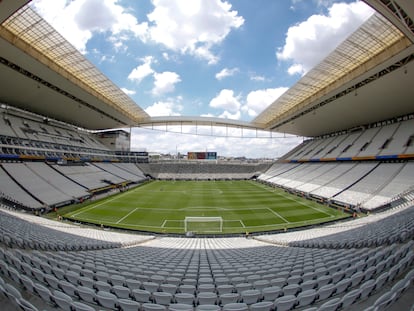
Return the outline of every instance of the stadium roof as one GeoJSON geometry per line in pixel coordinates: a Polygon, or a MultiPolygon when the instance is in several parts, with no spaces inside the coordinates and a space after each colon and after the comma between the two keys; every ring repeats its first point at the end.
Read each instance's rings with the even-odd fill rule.
{"type": "Polygon", "coordinates": [[[8,67],[0,72],[1,91],[0,101],[47,116],[89,129],[100,129],[127,126],[198,123],[262,129],[306,136],[316,136],[414,112],[411,100],[414,96],[412,85],[414,78],[414,22],[414,3],[410,0],[369,0],[365,1],[383,15],[375,14],[332,53],[251,122],[243,122],[223,119],[195,117],[172,117],[152,118],[104,75],[38,15],[27,6],[22,6],[29,1],[1,1],[0,22],[14,12],[0,27],[0,63],[8,67]]]}
{"type": "Polygon", "coordinates": [[[288,90],[271,105],[255,118],[254,122],[270,127],[284,119],[286,115],[291,115],[300,110],[313,104],[315,98],[319,98],[338,87],[338,82],[345,83],[355,77],[355,72],[362,74],[372,68],[383,62],[383,57],[376,57],[380,54],[393,47],[388,56],[392,56],[404,49],[412,43],[409,40],[405,39],[404,35],[382,16],[378,14],[374,14],[371,18],[341,44],[325,59],[304,76],[292,87],[288,90]]]}

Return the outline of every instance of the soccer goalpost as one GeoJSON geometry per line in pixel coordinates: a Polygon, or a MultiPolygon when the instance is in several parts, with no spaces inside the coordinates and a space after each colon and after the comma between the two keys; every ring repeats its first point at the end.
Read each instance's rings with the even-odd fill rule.
{"type": "Polygon", "coordinates": [[[222,217],[185,217],[184,222],[184,229],[187,234],[187,232],[202,233],[207,233],[222,232],[223,228],[223,221],[222,217]]]}

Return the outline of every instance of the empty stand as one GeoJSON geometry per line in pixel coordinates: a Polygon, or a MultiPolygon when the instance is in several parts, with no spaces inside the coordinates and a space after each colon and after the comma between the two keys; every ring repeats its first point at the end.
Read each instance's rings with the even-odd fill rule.
{"type": "MultiPolygon", "coordinates": [[[[372,295],[376,295],[375,304],[379,305],[390,297],[384,294],[391,285],[394,296],[401,296],[412,281],[412,266],[414,259],[412,235],[396,240],[391,243],[354,245],[333,243],[347,237],[356,237],[354,233],[341,236],[326,234],[325,246],[311,244],[311,240],[292,241],[289,247],[265,243],[254,239],[236,238],[211,239],[159,237],[151,240],[134,234],[136,246],[121,249],[120,244],[105,242],[97,238],[92,241],[79,236],[76,248],[54,249],[52,240],[45,241],[46,247],[34,251],[21,246],[29,245],[21,235],[22,245],[4,238],[0,243],[0,290],[8,297],[20,297],[25,289],[28,303],[39,309],[62,308],[85,310],[128,308],[150,310],[192,310],[196,308],[200,310],[261,310],[272,305],[285,310],[315,307],[321,310],[333,305],[347,307],[364,303],[372,295]],[[103,249],[98,248],[99,242],[103,249]]],[[[381,226],[375,225],[378,229],[395,227],[394,223],[405,224],[401,219],[411,220],[412,207],[391,214],[387,212],[382,215],[381,226]]],[[[8,236],[18,231],[14,222],[25,222],[18,213],[0,215],[0,219],[14,217],[3,222],[1,228],[8,231],[8,236]]],[[[69,233],[54,233],[55,240],[65,243],[71,239],[75,242],[69,233]]],[[[51,230],[38,224],[30,228],[33,233],[51,230]]],[[[259,237],[275,244],[279,235],[259,237]]],[[[357,229],[366,232],[372,229],[362,226],[357,229]]],[[[130,235],[124,235],[127,240],[130,235]]]]}

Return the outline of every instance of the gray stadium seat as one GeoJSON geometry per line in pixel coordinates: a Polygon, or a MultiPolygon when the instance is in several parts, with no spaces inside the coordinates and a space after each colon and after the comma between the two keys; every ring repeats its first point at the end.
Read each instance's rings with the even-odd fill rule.
{"type": "Polygon", "coordinates": [[[253,289],[249,289],[251,290],[245,290],[241,292],[241,298],[245,304],[246,303],[248,305],[258,302],[258,301],[260,297],[261,293],[259,290],[253,289]]]}
{"type": "Polygon", "coordinates": [[[174,304],[170,304],[168,308],[169,311],[193,311],[193,306],[188,304],[172,303],[174,304]]]}
{"type": "Polygon", "coordinates": [[[212,292],[202,292],[197,295],[197,303],[201,305],[204,304],[217,304],[217,294],[216,294],[212,292]]]}
{"type": "Polygon", "coordinates": [[[216,289],[214,284],[210,283],[202,283],[204,284],[200,284],[197,289],[198,289],[198,292],[215,292],[215,288],[216,289]]]}
{"type": "Polygon", "coordinates": [[[263,300],[266,301],[272,301],[272,302],[281,295],[282,291],[282,289],[278,286],[270,286],[272,287],[267,287],[263,289],[262,288],[262,292],[263,300]]]}
{"type": "Polygon", "coordinates": [[[338,310],[338,309],[341,304],[341,299],[339,298],[334,298],[326,302],[319,307],[318,311],[334,311],[338,310]]]}
{"type": "Polygon", "coordinates": [[[146,303],[150,302],[151,293],[149,291],[140,289],[135,289],[133,290],[132,291],[132,295],[135,299],[138,302],[142,303],[146,303]]]}
{"type": "Polygon", "coordinates": [[[76,290],[77,295],[84,301],[91,303],[94,303],[96,298],[96,294],[94,290],[91,288],[86,287],[82,286],[78,286],[76,290]]]}
{"type": "Polygon", "coordinates": [[[232,293],[234,289],[234,286],[230,284],[221,284],[223,285],[218,285],[216,289],[218,294],[221,295],[221,294],[232,293]]]}
{"type": "Polygon", "coordinates": [[[45,303],[51,304],[52,303],[51,296],[52,298],[52,294],[49,289],[41,284],[37,283],[34,283],[34,286],[35,290],[45,303]]]}
{"type": "Polygon", "coordinates": [[[388,291],[383,294],[375,301],[373,306],[375,307],[377,311],[387,310],[392,303],[396,298],[397,294],[394,292],[392,291],[388,291]]]}
{"type": "Polygon", "coordinates": [[[194,303],[194,296],[193,294],[185,293],[176,293],[174,296],[176,302],[178,303],[185,304],[189,304],[193,305],[194,303]]]}
{"type": "Polygon", "coordinates": [[[89,287],[93,287],[95,282],[92,278],[84,276],[80,276],[78,280],[79,284],[83,286],[89,287]]]}
{"type": "Polygon", "coordinates": [[[317,294],[316,290],[312,289],[308,289],[310,290],[306,290],[299,293],[297,297],[298,305],[298,307],[303,307],[307,306],[311,304],[316,300],[317,294]]]}
{"type": "Polygon", "coordinates": [[[154,299],[157,304],[164,305],[168,306],[171,302],[173,297],[173,295],[167,292],[153,292],[152,294],[154,299]]]}
{"type": "Polygon", "coordinates": [[[139,311],[141,307],[140,303],[132,300],[130,299],[118,299],[118,304],[121,310],[122,311],[139,311]]]}
{"type": "Polygon", "coordinates": [[[350,306],[358,300],[360,296],[360,289],[358,288],[359,289],[355,289],[347,293],[343,296],[341,300],[342,308],[345,309],[350,306]]]}
{"type": "Polygon", "coordinates": [[[364,277],[364,275],[362,271],[358,271],[352,275],[351,278],[351,287],[354,287],[360,284],[364,277]]]}
{"type": "Polygon", "coordinates": [[[248,311],[248,307],[247,304],[243,303],[231,303],[224,305],[222,308],[223,311],[248,311]]]}
{"type": "Polygon", "coordinates": [[[115,295],[111,293],[103,291],[98,291],[96,294],[96,299],[100,305],[106,308],[115,309],[118,303],[118,301],[115,295]]]}
{"type": "Polygon", "coordinates": [[[240,298],[240,294],[238,293],[225,293],[220,295],[219,296],[219,300],[221,305],[224,305],[230,303],[234,303],[238,302],[240,298]]]}
{"type": "Polygon", "coordinates": [[[332,296],[336,290],[336,286],[333,284],[326,284],[318,289],[317,294],[318,292],[318,300],[324,300],[332,296]]]}
{"type": "Polygon", "coordinates": [[[98,291],[111,291],[112,286],[109,283],[101,281],[95,281],[93,285],[93,289],[94,288],[98,291]]]}
{"type": "Polygon", "coordinates": [[[286,279],[287,278],[283,278],[280,277],[273,279],[270,281],[271,286],[276,286],[281,288],[287,284],[286,279]]]}
{"type": "Polygon", "coordinates": [[[252,304],[249,308],[250,310],[251,311],[269,311],[274,308],[272,307],[274,306],[273,302],[267,301],[263,301],[252,304]]]}
{"type": "Polygon", "coordinates": [[[165,311],[168,309],[165,306],[153,303],[145,303],[141,305],[143,306],[142,307],[143,311],[165,311]]]}
{"type": "Polygon", "coordinates": [[[329,275],[323,275],[321,276],[316,279],[318,286],[319,289],[321,287],[332,282],[332,277],[329,275]]]}
{"type": "Polygon", "coordinates": [[[74,311],[95,311],[95,307],[94,309],[93,307],[83,303],[82,302],[74,301],[71,306],[74,311]]]}
{"type": "Polygon", "coordinates": [[[335,284],[336,290],[336,294],[339,294],[344,292],[350,287],[351,283],[351,279],[347,278],[344,279],[335,284]]]}
{"type": "Polygon", "coordinates": [[[221,307],[217,305],[209,305],[205,304],[207,305],[199,305],[196,307],[196,311],[220,311],[221,309],[221,307]]]}
{"type": "Polygon", "coordinates": [[[316,280],[306,280],[308,281],[304,281],[301,285],[300,283],[301,289],[303,291],[305,291],[311,289],[315,289],[317,285],[317,284],[316,280]]]}
{"type": "Polygon", "coordinates": [[[115,285],[124,286],[125,284],[125,282],[126,278],[124,276],[115,274],[116,275],[110,275],[110,282],[114,287],[115,285]]]}
{"type": "Polygon", "coordinates": [[[261,280],[254,281],[253,284],[253,288],[261,291],[262,289],[270,286],[270,282],[269,280],[265,280],[261,279],[261,280]]]}
{"type": "Polygon", "coordinates": [[[174,284],[164,283],[163,285],[162,283],[160,287],[163,292],[165,292],[169,293],[173,295],[176,293],[178,286],[174,284]]]}
{"type": "Polygon", "coordinates": [[[179,290],[181,293],[185,293],[194,294],[196,290],[195,285],[184,284],[179,286],[179,290]]]}
{"type": "Polygon", "coordinates": [[[369,296],[372,292],[375,287],[375,280],[371,279],[361,284],[360,289],[361,290],[360,294],[361,299],[363,299],[369,296]]]}
{"type": "Polygon", "coordinates": [[[69,296],[57,290],[55,290],[54,289],[52,298],[53,300],[56,304],[58,306],[62,309],[66,311],[71,311],[71,306],[73,301],[72,297],[69,296]]]}
{"type": "Polygon", "coordinates": [[[297,300],[296,296],[292,295],[286,295],[281,297],[280,297],[275,300],[274,304],[277,311],[287,311],[293,308],[297,302],[297,300]]]}
{"type": "Polygon", "coordinates": [[[110,291],[110,292],[116,295],[117,297],[118,298],[127,299],[130,297],[131,291],[128,287],[117,285],[114,286],[113,285],[110,291]]]}
{"type": "Polygon", "coordinates": [[[25,289],[30,293],[34,293],[34,284],[32,280],[26,275],[22,274],[20,278],[21,280],[21,282],[25,289]]]}
{"type": "Polygon", "coordinates": [[[55,289],[59,289],[59,281],[56,277],[51,274],[45,274],[44,278],[46,282],[51,288],[55,289]]]}
{"type": "Polygon", "coordinates": [[[298,284],[289,284],[291,285],[286,285],[282,290],[285,296],[288,295],[296,295],[300,290],[300,285],[298,284]]]}
{"type": "Polygon", "coordinates": [[[147,281],[149,282],[143,282],[142,285],[144,289],[152,293],[157,291],[159,287],[159,284],[151,281],[147,281]]]}
{"type": "Polygon", "coordinates": [[[24,311],[38,311],[38,308],[25,299],[23,298],[18,298],[17,297],[16,302],[19,308],[24,311]]]}
{"type": "Polygon", "coordinates": [[[243,283],[238,283],[234,285],[235,289],[240,293],[245,290],[248,290],[253,288],[253,285],[251,283],[245,282],[243,283]]]}

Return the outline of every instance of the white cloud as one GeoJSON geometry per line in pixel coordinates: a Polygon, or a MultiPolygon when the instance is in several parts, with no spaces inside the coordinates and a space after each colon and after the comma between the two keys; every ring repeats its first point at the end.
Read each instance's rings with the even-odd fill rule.
{"type": "Polygon", "coordinates": [[[217,63],[218,59],[211,51],[212,47],[222,42],[232,29],[238,29],[244,22],[243,17],[239,16],[237,11],[231,10],[231,4],[217,0],[208,0],[210,1],[198,0],[185,1],[177,0],[152,0],[155,9],[148,15],[148,19],[151,23],[149,29],[149,35],[152,40],[163,45],[172,50],[206,59],[211,64],[217,63]]]}
{"type": "Polygon", "coordinates": [[[285,87],[275,88],[265,89],[253,91],[248,94],[246,100],[246,104],[242,108],[242,110],[252,117],[255,117],[271,104],[285,92],[289,88],[285,87]]]}
{"type": "MultiPolygon", "coordinates": [[[[313,3],[318,7],[326,7],[331,6],[334,0],[312,0],[313,3]]],[[[293,10],[296,10],[296,6],[299,4],[304,3],[308,3],[311,1],[309,0],[291,0],[291,7],[289,7],[293,10]]]]}
{"type": "Polygon", "coordinates": [[[99,31],[104,31],[111,28],[117,21],[116,18],[114,10],[113,12],[114,7],[108,7],[115,4],[114,2],[110,3],[109,1],[93,0],[89,0],[87,1],[82,1],[78,11],[74,16],[74,22],[76,23],[80,30],[99,31]]]}
{"type": "Polygon", "coordinates": [[[122,91],[126,94],[130,96],[131,95],[135,95],[136,93],[136,91],[134,90],[130,90],[126,88],[121,88],[122,91]]]}
{"type": "Polygon", "coordinates": [[[291,74],[302,74],[306,73],[326,57],[336,47],[362,24],[374,12],[371,8],[361,1],[350,3],[334,3],[328,10],[328,15],[314,15],[310,17],[305,21],[289,28],[286,37],[284,46],[278,49],[276,55],[279,60],[290,61],[294,64],[287,71],[291,74]]]}
{"type": "Polygon", "coordinates": [[[239,97],[234,95],[234,90],[224,89],[220,91],[220,92],[216,97],[211,100],[209,105],[213,108],[227,110],[228,112],[226,113],[232,113],[234,114],[240,111],[241,105],[239,97]]]}
{"type": "Polygon", "coordinates": [[[261,82],[266,81],[266,78],[263,76],[255,75],[251,75],[250,78],[250,80],[254,81],[258,81],[261,82]]]}
{"type": "Polygon", "coordinates": [[[219,72],[215,75],[215,76],[217,80],[221,80],[227,77],[232,76],[238,72],[239,72],[239,70],[236,66],[236,68],[228,69],[230,68],[224,68],[219,72]]]}
{"type": "Polygon", "coordinates": [[[124,41],[126,37],[120,36],[121,33],[129,33],[145,41],[148,33],[148,27],[147,23],[138,23],[137,19],[131,14],[126,12],[122,6],[117,4],[117,0],[76,0],[72,1],[60,0],[34,0],[32,3],[33,8],[47,21],[81,52],[86,54],[86,44],[92,37],[94,33],[109,32],[113,35],[117,35],[118,40],[111,39],[115,48],[120,48],[120,41],[124,41]]]}
{"type": "Polygon", "coordinates": [[[130,74],[128,75],[128,79],[136,82],[139,83],[146,77],[154,73],[154,71],[151,67],[151,64],[153,60],[153,56],[147,56],[142,59],[143,63],[143,64],[138,66],[132,70],[130,74]]]}
{"type": "Polygon", "coordinates": [[[179,83],[181,81],[180,77],[177,73],[168,71],[164,71],[166,72],[158,73],[154,73],[154,87],[152,91],[153,94],[157,96],[173,92],[175,89],[175,84],[179,83]]]}
{"type": "Polygon", "coordinates": [[[220,113],[219,118],[231,119],[238,120],[241,118],[241,114],[240,110],[237,111],[233,113],[230,112],[226,110],[221,114],[220,113]]]}
{"type": "Polygon", "coordinates": [[[158,102],[157,102],[150,106],[145,109],[146,112],[151,116],[179,116],[180,112],[183,108],[183,106],[173,101],[160,102],[162,101],[158,102]]]}
{"type": "MultiPolygon", "coordinates": [[[[182,154],[186,154],[193,151],[216,151],[219,156],[245,156],[249,158],[276,158],[283,155],[303,141],[302,138],[288,136],[285,138],[247,138],[213,137],[199,136],[184,134],[165,132],[165,127],[160,127],[158,131],[142,128],[138,128],[132,129],[131,147],[135,150],[140,150],[144,149],[150,152],[166,154],[166,153],[175,154],[178,152],[182,154]]],[[[222,130],[220,134],[225,135],[233,132],[231,128],[222,130]]],[[[196,133],[195,128],[189,129],[184,128],[186,133],[196,133]]],[[[234,136],[240,136],[240,131],[235,130],[234,136]]],[[[220,129],[213,128],[216,134],[220,129]]],[[[177,129],[178,133],[181,130],[177,129]]]]}
{"type": "Polygon", "coordinates": [[[294,64],[288,68],[288,71],[289,75],[293,75],[297,74],[304,75],[306,73],[304,68],[303,65],[299,64],[294,64]]]}

